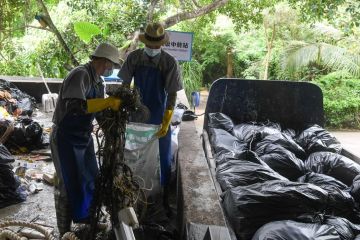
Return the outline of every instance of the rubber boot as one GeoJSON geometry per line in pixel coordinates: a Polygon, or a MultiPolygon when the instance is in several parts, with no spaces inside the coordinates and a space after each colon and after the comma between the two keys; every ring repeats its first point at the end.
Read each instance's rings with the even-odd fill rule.
{"type": "Polygon", "coordinates": [[[61,238],[67,231],[68,233],[71,229],[71,220],[72,222],[70,206],[68,202],[66,197],[63,196],[58,189],[55,188],[54,193],[55,204],[56,212],[57,224],[60,236],[61,238]]]}

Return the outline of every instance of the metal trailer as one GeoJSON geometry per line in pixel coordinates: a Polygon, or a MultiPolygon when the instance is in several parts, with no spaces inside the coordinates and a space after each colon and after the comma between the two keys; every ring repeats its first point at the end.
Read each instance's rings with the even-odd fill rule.
{"type": "MultiPolygon", "coordinates": [[[[207,103],[205,111],[203,130],[203,146],[206,158],[218,197],[222,192],[220,186],[216,179],[216,165],[213,156],[213,151],[209,141],[208,130],[208,114],[218,112],[224,113],[234,121],[234,124],[238,124],[251,121],[261,122],[270,121],[280,123],[282,127],[291,128],[298,130],[304,129],[308,124],[317,124],[324,127],[323,95],[321,90],[317,85],[306,82],[259,80],[229,79],[219,79],[213,83],[210,89],[207,103]]],[[[343,148],[341,154],[359,163],[360,163],[360,158],[343,148]]],[[[225,221],[228,228],[231,239],[236,240],[235,234],[225,217],[225,221]]]]}

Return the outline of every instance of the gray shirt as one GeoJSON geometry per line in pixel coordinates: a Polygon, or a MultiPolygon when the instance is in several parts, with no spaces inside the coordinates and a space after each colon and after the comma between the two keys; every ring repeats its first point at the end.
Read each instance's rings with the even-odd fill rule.
{"type": "Polygon", "coordinates": [[[161,49],[161,53],[156,56],[152,58],[147,55],[144,51],[144,49],[138,49],[131,52],[126,59],[121,69],[118,74],[118,77],[122,79],[124,83],[130,84],[136,70],[136,66],[151,66],[160,69],[161,73],[165,80],[164,88],[167,93],[175,93],[183,88],[181,77],[179,64],[175,58],[165,51],[161,49]]]}
{"type": "Polygon", "coordinates": [[[104,84],[100,76],[96,75],[95,69],[88,62],[87,64],[78,66],[71,71],[64,80],[61,87],[59,94],[58,100],[53,117],[53,122],[58,125],[64,117],[68,112],[66,105],[66,100],[71,99],[77,99],[85,101],[88,99],[93,98],[93,96],[88,96],[91,94],[91,90],[95,88],[95,98],[104,98],[105,93],[104,88],[104,84]]]}

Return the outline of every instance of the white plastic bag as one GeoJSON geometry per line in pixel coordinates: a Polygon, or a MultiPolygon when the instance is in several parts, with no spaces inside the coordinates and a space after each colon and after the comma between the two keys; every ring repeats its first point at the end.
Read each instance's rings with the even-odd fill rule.
{"type": "Polygon", "coordinates": [[[159,125],[154,125],[138,123],[129,123],[126,128],[126,136],[125,149],[124,156],[127,164],[133,171],[135,178],[139,181],[141,188],[148,189],[144,191],[146,192],[147,197],[160,190],[160,170],[159,147],[159,142],[155,135],[159,128],[159,125]]]}
{"type": "Polygon", "coordinates": [[[178,146],[178,136],[180,128],[179,126],[171,126],[171,154],[172,158],[171,165],[171,170],[172,176],[173,176],[176,170],[176,166],[178,146]]]}

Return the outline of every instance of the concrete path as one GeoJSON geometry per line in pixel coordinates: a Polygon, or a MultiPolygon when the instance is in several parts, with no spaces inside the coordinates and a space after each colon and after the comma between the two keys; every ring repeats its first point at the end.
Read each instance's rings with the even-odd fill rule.
{"type": "Polygon", "coordinates": [[[352,153],[357,156],[360,157],[360,131],[331,131],[332,134],[342,143],[343,147],[344,148],[352,153]]]}
{"type": "MultiPolygon", "coordinates": [[[[360,131],[331,131],[332,134],[342,143],[343,147],[352,153],[360,157],[360,131]]],[[[204,113],[208,96],[208,91],[201,91],[200,94],[200,105],[196,110],[196,114],[200,114],[204,113]]],[[[204,119],[203,115],[198,117],[198,118],[195,122],[197,133],[199,136],[202,132],[204,119]]]]}

